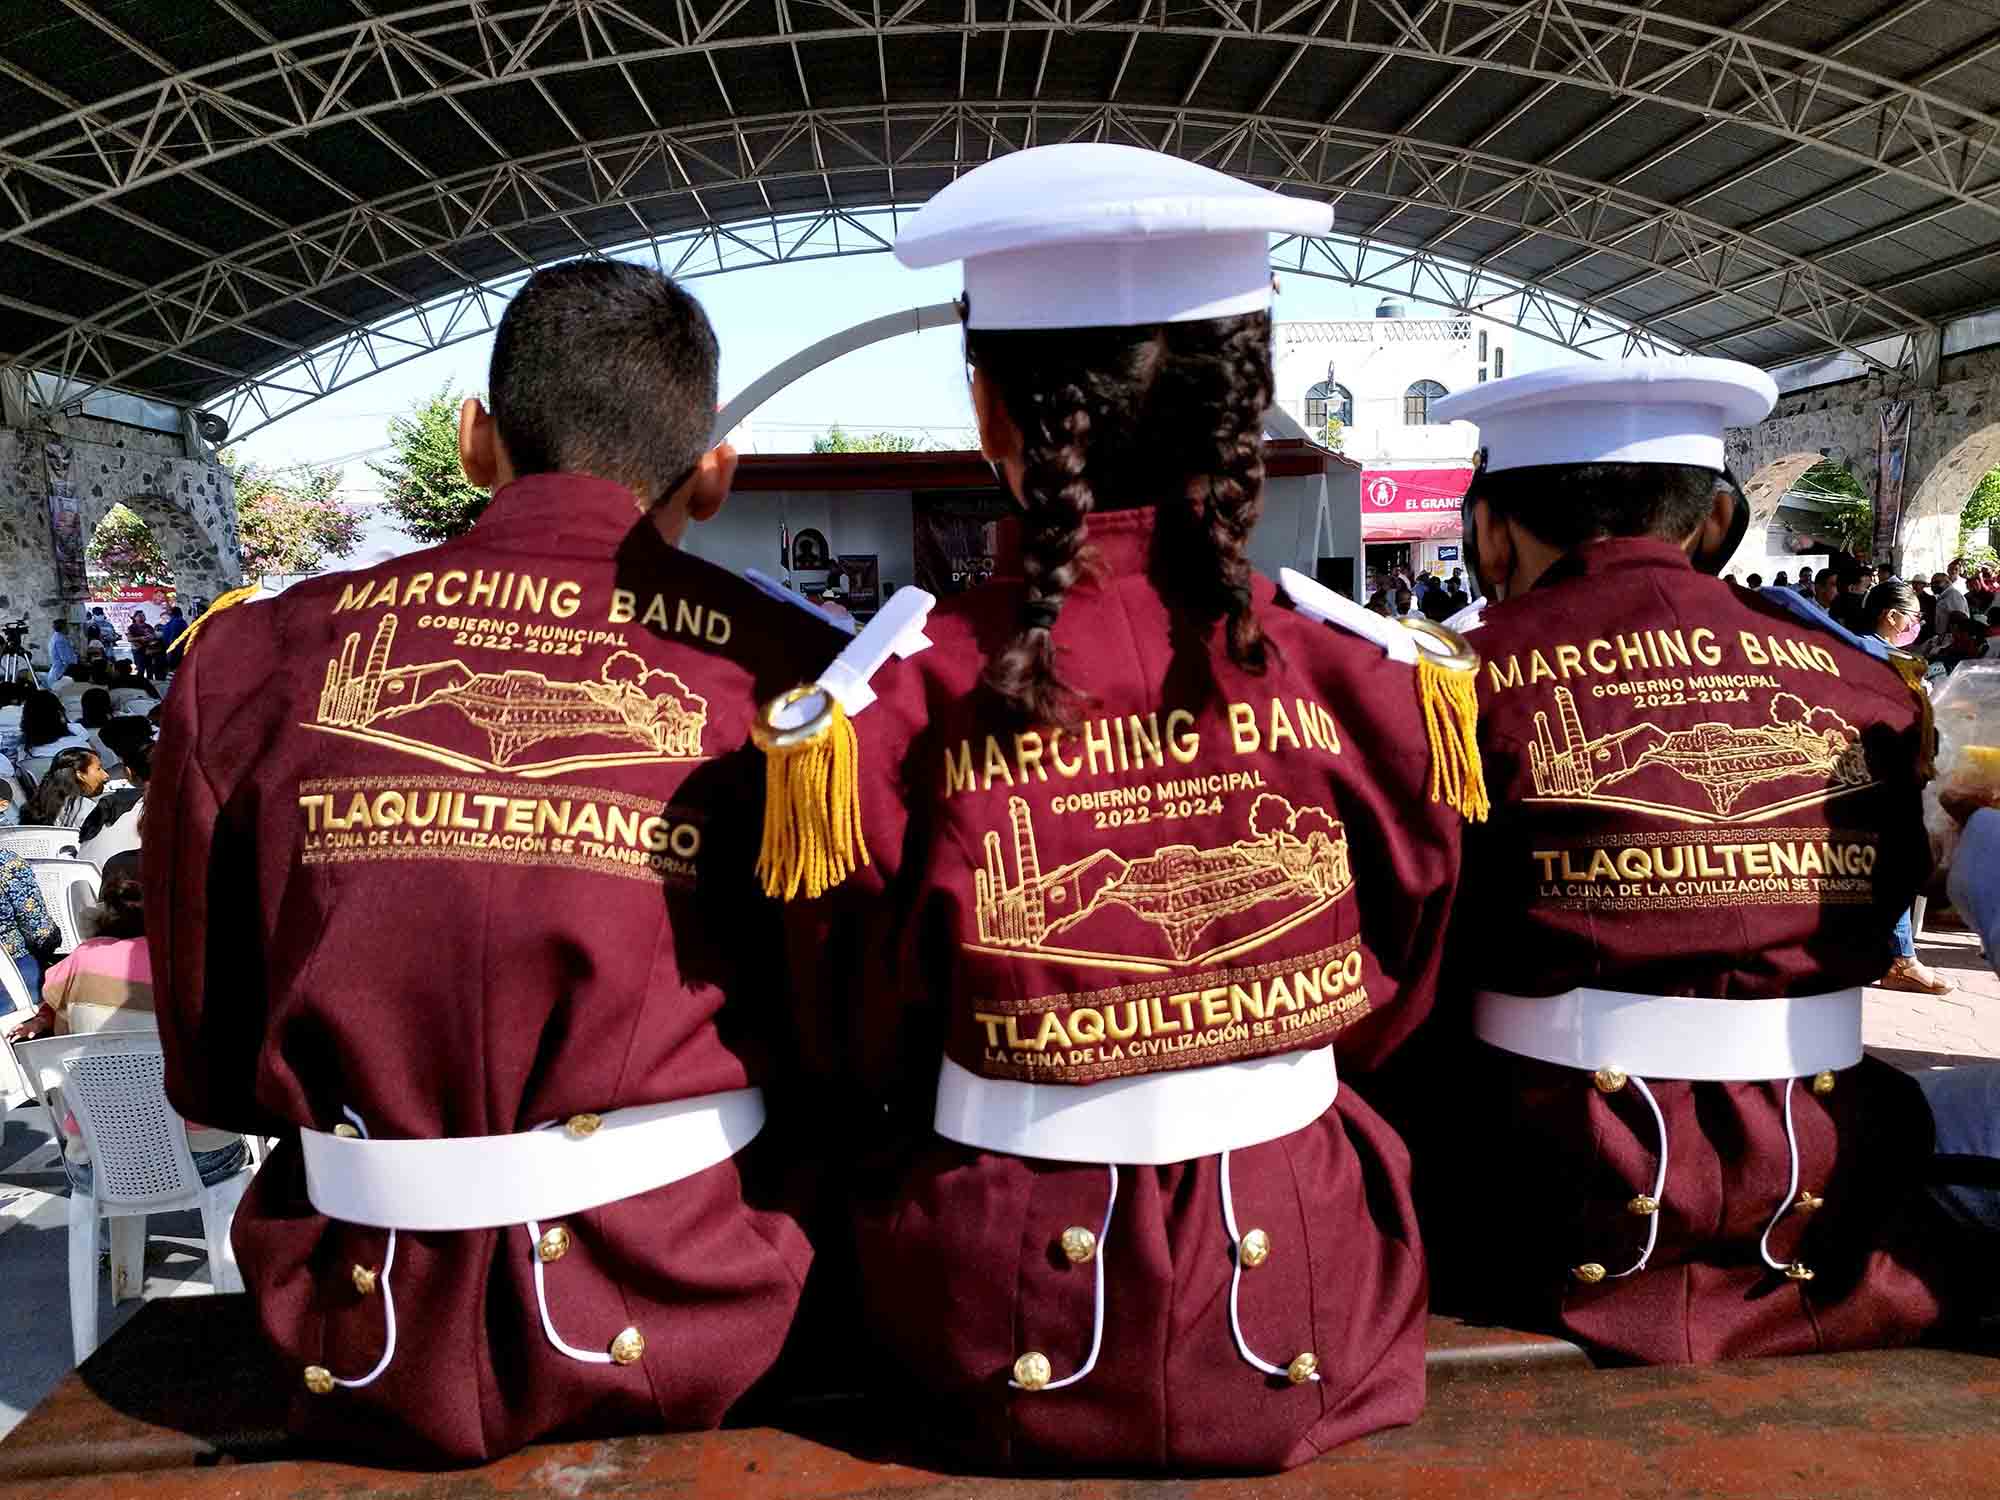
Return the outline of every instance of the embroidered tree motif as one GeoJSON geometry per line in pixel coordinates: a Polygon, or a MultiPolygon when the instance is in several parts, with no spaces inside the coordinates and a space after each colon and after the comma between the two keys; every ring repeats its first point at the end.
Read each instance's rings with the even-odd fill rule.
{"type": "Polygon", "coordinates": [[[1250,827],[1252,833],[1276,846],[1282,843],[1295,815],[1294,807],[1285,797],[1265,792],[1257,798],[1251,810],[1250,827]]]}

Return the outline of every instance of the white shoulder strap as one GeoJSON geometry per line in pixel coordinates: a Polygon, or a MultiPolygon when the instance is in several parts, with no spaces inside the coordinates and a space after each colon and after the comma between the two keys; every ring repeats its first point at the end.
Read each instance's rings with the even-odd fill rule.
{"type": "Polygon", "coordinates": [[[877,700],[868,682],[892,655],[906,659],[932,644],[922,628],[937,600],[927,592],[913,587],[900,588],[818,677],[816,685],[837,700],[850,718],[877,700]]]}
{"type": "Polygon", "coordinates": [[[1421,650],[1417,634],[1393,620],[1376,614],[1292,568],[1280,569],[1280,582],[1286,594],[1301,612],[1315,619],[1336,625],[1376,643],[1390,659],[1413,666],[1418,662],[1421,650]]]}

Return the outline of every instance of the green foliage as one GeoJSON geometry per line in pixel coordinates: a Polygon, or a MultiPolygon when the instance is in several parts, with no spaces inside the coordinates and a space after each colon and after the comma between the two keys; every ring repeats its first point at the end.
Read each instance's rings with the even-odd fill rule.
{"type": "Polygon", "coordinates": [[[1817,512],[1813,533],[1859,558],[1871,555],[1874,535],[1873,502],[1859,480],[1844,465],[1824,459],[1802,474],[1791,491],[1819,501],[1828,507],[1817,512]]]}
{"type": "Polygon", "coordinates": [[[446,386],[416,404],[407,415],[391,418],[387,428],[395,451],[387,460],[368,464],[384,485],[384,503],[397,518],[400,528],[415,539],[432,543],[447,540],[468,530],[490,501],[490,493],[468,483],[459,465],[457,425],[462,395],[446,386]]]}
{"type": "Polygon", "coordinates": [[[320,571],[327,562],[349,556],[360,541],[364,524],[359,512],[336,496],[341,476],[339,469],[312,466],[280,473],[254,464],[237,466],[231,453],[221,455],[235,480],[238,527],[245,577],[253,580],[269,574],[308,574],[320,571]]]}
{"type": "Polygon", "coordinates": [[[2000,522],[2000,466],[1985,473],[1960,513],[1958,551],[1969,556],[1971,548],[1982,547],[1990,554],[1992,550],[1986,543],[1987,532],[1996,522],[2000,522]]]}
{"type": "Polygon", "coordinates": [[[1319,436],[1322,443],[1327,447],[1337,452],[1341,450],[1344,440],[1344,425],[1339,418],[1330,416],[1327,420],[1319,436]]]}
{"type": "Polygon", "coordinates": [[[114,589],[174,586],[174,575],[149,527],[140,516],[121,504],[113,506],[95,530],[86,548],[87,563],[92,572],[101,574],[105,582],[114,589]]]}
{"type": "Polygon", "coordinates": [[[813,438],[812,449],[815,454],[869,452],[912,452],[918,449],[918,440],[911,436],[883,431],[865,435],[848,434],[836,423],[826,435],[813,438]]]}

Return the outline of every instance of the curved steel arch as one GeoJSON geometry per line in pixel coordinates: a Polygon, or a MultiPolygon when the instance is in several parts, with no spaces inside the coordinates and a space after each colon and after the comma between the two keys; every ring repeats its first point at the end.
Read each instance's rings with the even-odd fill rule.
{"type": "MultiPolygon", "coordinates": [[[[262,316],[290,302],[320,307],[317,294],[355,279],[394,293],[402,312],[347,326],[346,335],[372,334],[402,317],[431,318],[430,303],[395,290],[383,273],[414,260],[426,261],[467,292],[490,283],[469,279],[443,252],[480,237],[510,246],[509,235],[529,226],[562,222],[585,252],[597,247],[571,216],[611,207],[638,209],[723,188],[818,179],[833,200],[835,179],[974,164],[980,150],[1012,149],[1031,124],[1062,128],[1069,136],[1146,141],[1160,127],[1206,134],[1205,156],[1269,184],[1436,211],[1568,245],[1582,258],[1606,256],[1632,264],[1640,277],[1671,277],[1694,290],[1693,306],[1724,301],[1806,335],[1825,349],[1852,348],[1890,336],[1916,337],[1929,327],[1920,315],[1806,259],[1751,242],[1736,230],[1636,194],[1483,151],[1412,143],[1393,135],[1234,113],[1031,101],[819,112],[734,120],[571,148],[395,193],[293,228],[157,286],[141,287],[96,318],[13,357],[22,367],[54,369],[88,384],[118,385],[164,354],[203,367],[237,385],[283,386],[282,376],[203,361],[201,343],[221,332],[247,333],[269,342],[281,370],[316,371],[322,355],[268,334],[262,316]],[[747,170],[697,184],[670,164],[712,152],[718,142],[748,156],[747,170]],[[899,154],[874,148],[858,131],[894,116],[925,131],[899,154]],[[948,161],[925,153],[946,131],[963,142],[948,161]],[[788,153],[814,165],[770,168],[788,153]]],[[[1468,269],[1424,248],[1371,239],[1366,248],[1391,259],[1352,281],[1415,294],[1416,286],[1392,280],[1398,266],[1439,283],[1429,301],[1478,313],[1474,286],[1490,281],[1490,296],[1509,299],[1533,284],[1505,274],[1491,256],[1468,269]]],[[[762,232],[787,260],[841,252],[843,231],[886,244],[867,227],[868,213],[843,210],[830,201],[811,228],[833,235],[831,247],[786,243],[780,218],[699,225],[717,245],[762,232]]],[[[1632,327],[1644,345],[1677,349],[1683,339],[1605,307],[1606,299],[1542,286],[1552,301],[1619,328],[1632,327]]],[[[1316,274],[1317,258],[1298,256],[1290,268],[1316,274]]],[[[1574,344],[1550,316],[1548,337],[1574,344]]],[[[515,251],[522,270],[536,261],[515,251]]]]}
{"type": "MultiPolygon", "coordinates": [[[[1587,355],[1685,352],[1606,312],[1503,277],[1337,237],[1281,240],[1273,251],[1273,269],[1400,295],[1462,315],[1485,319],[1587,355]]],[[[351,331],[326,346],[234,388],[210,406],[228,420],[232,439],[244,438],[314,402],[421,356],[492,331],[512,289],[530,273],[525,267],[486,283],[455,290],[420,308],[391,315],[383,324],[351,331]]],[[[706,226],[608,248],[603,254],[648,257],[682,281],[795,262],[886,253],[889,240],[869,227],[869,219],[886,222],[899,211],[888,207],[862,211],[825,211],[734,226],[706,226]],[[854,231],[837,247],[831,237],[836,224],[854,231]],[[769,246],[744,233],[746,228],[777,236],[769,246]]],[[[874,321],[885,325],[910,318],[904,312],[874,321]]]]}
{"type": "MultiPolygon", "coordinates": [[[[1171,21],[1148,0],[1009,0],[1002,15],[982,17],[978,0],[947,20],[922,0],[905,0],[886,19],[831,0],[809,8],[814,20],[845,23],[795,28],[789,7],[777,5],[769,32],[735,28],[748,0],[723,0],[704,18],[692,0],[679,0],[671,27],[654,24],[607,0],[497,6],[489,0],[443,0],[254,48],[36,123],[0,141],[0,171],[32,178],[63,201],[38,212],[0,176],[0,244],[79,210],[252,150],[433,101],[546,77],[650,60],[778,47],[788,49],[810,100],[807,54],[821,43],[888,42],[900,36],[1018,35],[1050,42],[1065,34],[1184,37],[1211,43],[1287,44],[1295,51],[1344,51],[1528,78],[1711,120],[1727,87],[1736,122],[1771,138],[1809,146],[1998,216],[2000,119],[1951,96],[1749,33],[1610,0],[1459,0],[1412,9],[1400,0],[1312,0],[1250,11],[1207,0],[1205,22],[1171,21]],[[534,59],[563,38],[572,19],[586,41],[586,56],[534,59]],[[1390,39],[1377,40],[1363,29],[1375,19],[1387,21],[1390,39]],[[363,99],[363,83],[388,86],[386,96],[363,99]]],[[[882,100],[889,103],[888,68],[882,57],[882,100]]]]}

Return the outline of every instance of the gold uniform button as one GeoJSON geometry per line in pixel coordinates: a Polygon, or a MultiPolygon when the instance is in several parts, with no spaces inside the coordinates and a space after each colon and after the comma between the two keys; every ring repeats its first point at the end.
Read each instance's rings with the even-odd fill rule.
{"type": "Polygon", "coordinates": [[[1812,1280],[1816,1273],[1803,1263],[1795,1261],[1787,1266],[1784,1273],[1787,1278],[1797,1282],[1803,1282],[1812,1280]]]}
{"type": "Polygon", "coordinates": [[[1036,1351],[1028,1351],[1017,1358],[1013,1366],[1013,1378],[1016,1384],[1028,1391],[1042,1390],[1049,1382],[1052,1376],[1052,1368],[1046,1356],[1036,1351]]]}
{"type": "Polygon", "coordinates": [[[1302,1385],[1313,1379],[1319,1368],[1319,1361],[1314,1353],[1307,1351],[1299,1354],[1291,1361],[1286,1371],[1287,1378],[1293,1385],[1302,1385]]]}
{"type": "Polygon", "coordinates": [[[1630,1199],[1626,1206],[1628,1212],[1637,1216],[1650,1216],[1657,1213],[1660,1207],[1660,1200],[1649,1195],[1641,1194],[1630,1199]]]}
{"type": "Polygon", "coordinates": [[[1252,1228],[1243,1235],[1238,1248],[1239,1258],[1244,1267],[1254,1269],[1264,1264],[1270,1254],[1271,1247],[1269,1237],[1261,1228],[1252,1228]]]}
{"type": "Polygon", "coordinates": [[[342,1122],[335,1125],[332,1133],[338,1138],[353,1139],[359,1137],[359,1131],[352,1123],[342,1122]]]}
{"type": "Polygon", "coordinates": [[[1058,1238],[1062,1252],[1070,1263],[1080,1265],[1090,1262],[1096,1254],[1097,1244],[1096,1235],[1085,1226],[1072,1226],[1065,1229],[1058,1238]]]}
{"type": "Polygon", "coordinates": [[[1614,1068],[1606,1067],[1597,1070],[1592,1079],[1598,1091],[1607,1094],[1615,1093],[1623,1089],[1629,1080],[1627,1074],[1614,1068]]]}
{"type": "Polygon", "coordinates": [[[330,1371],[324,1367],[316,1365],[308,1365],[303,1372],[304,1384],[309,1392],[316,1395],[325,1395],[331,1393],[336,1386],[330,1371]]]}
{"type": "Polygon", "coordinates": [[[583,1112],[572,1116],[565,1122],[565,1129],[572,1138],[581,1139],[589,1137],[598,1131],[603,1123],[601,1116],[595,1113],[583,1112]]]}
{"type": "Polygon", "coordinates": [[[1595,1284],[1601,1282],[1607,1275],[1606,1268],[1601,1264],[1592,1262],[1581,1264],[1573,1268],[1572,1274],[1580,1281],[1586,1284],[1595,1284]]]}
{"type": "Polygon", "coordinates": [[[1823,1207],[1824,1199],[1809,1192],[1802,1192],[1795,1205],[1796,1211],[1802,1214],[1810,1214],[1823,1207]]]}
{"type": "Polygon", "coordinates": [[[613,1362],[622,1365],[630,1365],[639,1361],[645,1353],[646,1345],[644,1337],[636,1327],[628,1327],[617,1335],[611,1343],[609,1352],[613,1362]]]}
{"type": "Polygon", "coordinates": [[[351,1268],[351,1281],[356,1292],[363,1296],[373,1295],[377,1289],[378,1277],[377,1272],[370,1268],[357,1264],[351,1268]]]}
{"type": "Polygon", "coordinates": [[[565,1226],[555,1225],[544,1232],[537,1241],[536,1250],[539,1260],[544,1263],[553,1263],[561,1259],[571,1247],[571,1236],[565,1226]]]}
{"type": "Polygon", "coordinates": [[[1813,1079],[1811,1085],[1812,1091],[1815,1095],[1823,1097],[1833,1092],[1836,1086],[1836,1075],[1831,1071],[1820,1071],[1813,1079]]]}

